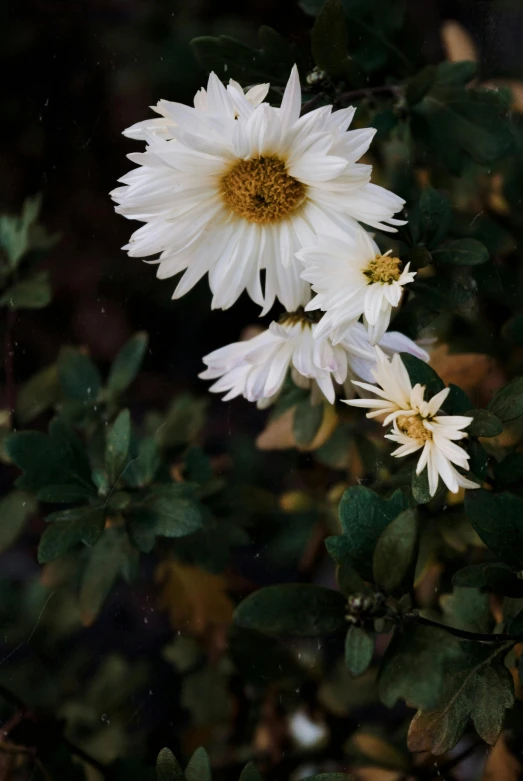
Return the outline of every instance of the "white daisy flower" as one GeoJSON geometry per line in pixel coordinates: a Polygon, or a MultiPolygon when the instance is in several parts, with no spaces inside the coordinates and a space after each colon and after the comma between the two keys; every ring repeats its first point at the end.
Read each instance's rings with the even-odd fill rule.
{"type": "Polygon", "coordinates": [[[455,465],[469,471],[469,454],[454,442],[468,437],[464,429],[472,422],[472,418],[465,416],[452,416],[438,413],[450,390],[445,388],[427,401],[423,400],[426,387],[417,383],[413,388],[407,371],[399,355],[394,355],[391,360],[376,346],[377,366],[373,373],[378,386],[354,380],[355,385],[371,392],[378,398],[346,400],[348,405],[370,408],[369,418],[385,414],[384,426],[393,423],[393,431],[386,438],[401,445],[391,454],[397,457],[403,457],[422,449],[416,468],[418,475],[427,467],[430,495],[435,496],[440,476],[451,493],[457,493],[459,486],[472,489],[481,487],[456,471],[455,465]]]}
{"type": "MultiPolygon", "coordinates": [[[[256,401],[259,407],[267,407],[273,402],[279,393],[289,370],[294,383],[300,388],[311,389],[313,402],[319,402],[324,396],[331,404],[335,401],[336,388],[345,384],[346,392],[350,387],[349,380],[355,377],[368,378],[376,364],[376,355],[368,340],[365,328],[359,323],[354,324],[347,332],[344,339],[334,346],[328,336],[317,340],[313,335],[316,326],[302,309],[282,316],[279,323],[273,322],[267,330],[248,340],[230,344],[211,353],[203,359],[208,368],[199,375],[202,379],[218,380],[209,389],[214,392],[225,392],[224,402],[241,395],[250,401],[256,401]]],[[[391,333],[386,335],[382,343],[383,348],[392,352],[399,349],[410,352],[427,361],[427,353],[402,334],[391,333]]]]}
{"type": "Polygon", "coordinates": [[[348,323],[358,319],[362,315],[373,344],[377,343],[389,326],[392,310],[399,304],[405,285],[413,281],[416,272],[410,272],[408,263],[402,271],[400,259],[392,256],[390,251],[382,255],[368,232],[361,228],[356,233],[345,236],[319,236],[314,244],[297,252],[297,257],[306,265],[300,277],[311,283],[313,291],[317,294],[307,305],[306,310],[322,310],[326,312],[321,321],[316,332],[318,338],[331,331],[335,342],[343,333],[348,323]]]}
{"type": "Polygon", "coordinates": [[[163,118],[135,124],[127,133],[148,143],[145,153],[128,155],[139,167],[124,176],[112,196],[121,215],[144,222],[125,247],[131,256],[146,257],[160,253],[157,277],[164,279],[185,271],[175,290],[174,299],[184,295],[207,273],[213,295],[212,308],[229,308],[244,290],[267,312],[277,297],[290,312],[310,299],[310,287],[300,276],[301,265],[294,256],[297,250],[312,243],[316,233],[330,234],[337,228],[356,233],[359,221],[383,230],[395,231],[394,225],[403,224],[392,216],[403,207],[403,199],[370,182],[372,166],[356,163],[368,148],[375,131],[370,129],[347,130],[355,111],[353,107],[332,112],[332,106],[322,107],[300,117],[301,95],[298,73],[294,66],[279,109],[261,101],[266,84],[245,95],[235,83],[226,87],[211,73],[206,91],[197,93],[194,108],[161,100],[155,109],[163,118]],[[264,291],[259,276],[265,271],[264,291]]]}

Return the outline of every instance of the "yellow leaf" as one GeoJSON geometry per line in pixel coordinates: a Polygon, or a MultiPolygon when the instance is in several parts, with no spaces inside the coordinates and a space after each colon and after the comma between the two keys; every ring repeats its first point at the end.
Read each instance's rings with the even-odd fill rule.
{"type": "Polygon", "coordinates": [[[161,584],[160,608],[168,612],[172,626],[188,634],[202,636],[212,626],[229,626],[232,620],[234,605],[227,593],[227,579],[222,575],[214,575],[194,566],[184,565],[171,559],[160,563],[156,571],[156,578],[161,584]]]}
{"type": "Polygon", "coordinates": [[[391,770],[405,770],[409,765],[408,759],[405,755],[392,745],[380,737],[367,732],[360,731],[354,734],[351,739],[349,745],[349,749],[358,753],[391,770]]]}
{"type": "Polygon", "coordinates": [[[269,421],[265,429],[258,437],[256,441],[257,448],[261,450],[282,450],[289,449],[294,447],[303,452],[314,451],[323,445],[330,437],[337,425],[338,419],[333,405],[325,404],[324,409],[323,421],[317,433],[312,441],[306,445],[298,446],[293,433],[293,422],[295,407],[289,409],[275,419],[269,421]]]}
{"type": "Polygon", "coordinates": [[[448,60],[452,62],[467,61],[478,61],[478,52],[474,41],[466,29],[455,20],[448,20],[443,23],[441,30],[441,35],[443,44],[448,60]]]}
{"type": "Polygon", "coordinates": [[[448,345],[442,344],[431,352],[430,364],[446,385],[452,383],[457,385],[468,393],[478,390],[479,384],[482,391],[488,383],[488,375],[494,373],[495,368],[494,359],[484,354],[474,353],[467,353],[449,354],[448,345]]]}

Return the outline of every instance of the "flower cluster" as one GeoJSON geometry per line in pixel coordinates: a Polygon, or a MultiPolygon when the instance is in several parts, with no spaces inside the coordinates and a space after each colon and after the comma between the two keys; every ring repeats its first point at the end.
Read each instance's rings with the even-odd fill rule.
{"type": "MultiPolygon", "coordinates": [[[[126,248],[130,256],[154,257],[161,280],[183,272],[172,297],[182,296],[207,274],[214,308],[228,309],[245,290],[265,315],[278,299],[287,312],[265,331],[251,339],[222,347],[204,358],[207,369],[200,377],[216,381],[210,390],[226,393],[225,400],[241,395],[263,407],[274,402],[289,371],[296,386],[311,388],[312,400],[334,403],[337,390],[352,397],[351,380],[359,387],[377,377],[393,369],[397,374],[400,350],[428,361],[427,353],[400,333],[386,333],[393,311],[415,274],[389,251],[382,254],[365,226],[391,232],[404,223],[393,216],[403,208],[403,199],[370,181],[373,167],[358,162],[369,147],[375,131],[371,128],[348,130],[356,109],[324,106],[301,116],[301,92],[298,73],[294,66],[278,109],[265,102],[269,85],[258,85],[245,92],[234,80],[225,87],[214,73],[195,97],[194,108],[162,100],[155,108],[160,117],[135,124],[125,135],[146,142],[146,152],[128,155],[139,166],[124,176],[112,196],[121,215],[144,223],[132,236],[126,248]],[[395,355],[391,364],[383,362],[385,354],[395,355]]],[[[428,467],[431,490],[439,473],[452,491],[468,482],[446,461],[467,467],[465,451],[450,442],[444,463],[438,442],[461,438],[468,419],[460,418],[460,431],[453,417],[441,423],[434,406],[442,400],[423,401],[423,390],[412,389],[419,406],[401,407],[402,415],[392,415],[394,433],[388,436],[401,443],[397,456],[414,450],[413,441],[424,447],[418,468],[428,467]]]]}

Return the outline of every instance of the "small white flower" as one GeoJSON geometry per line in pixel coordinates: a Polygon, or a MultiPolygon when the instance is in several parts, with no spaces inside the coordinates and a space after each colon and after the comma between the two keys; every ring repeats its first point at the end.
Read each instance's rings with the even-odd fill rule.
{"type": "Polygon", "coordinates": [[[300,117],[301,93],[297,68],[293,68],[279,109],[262,102],[268,85],[259,85],[245,95],[238,84],[225,87],[214,73],[210,75],[207,88],[197,93],[194,108],[162,100],[155,109],[163,118],[139,123],[126,132],[132,137],[147,141],[144,153],[128,155],[139,166],[121,178],[122,185],[111,193],[120,214],[146,223],[133,234],[126,248],[131,256],[146,257],[159,254],[157,277],[164,279],[185,271],[176,288],[174,298],[182,296],[208,273],[213,308],[229,308],[244,291],[267,312],[277,297],[290,312],[310,299],[310,286],[300,278],[301,264],[295,257],[296,250],[311,244],[318,233],[330,234],[336,228],[355,233],[359,230],[358,221],[392,232],[400,222],[392,217],[403,207],[403,199],[370,182],[372,166],[356,163],[368,148],[375,131],[371,129],[348,130],[355,108],[333,111],[331,106],[322,107],[300,117]],[[265,271],[264,290],[261,281],[261,271],[265,271]]]}
{"type": "MultiPolygon", "coordinates": [[[[273,322],[267,330],[248,340],[231,344],[214,351],[203,359],[208,368],[199,376],[203,379],[217,380],[209,390],[216,392],[226,392],[225,401],[241,395],[251,401],[256,401],[259,407],[269,406],[275,399],[280,391],[289,369],[294,383],[300,388],[311,389],[313,402],[319,402],[323,395],[331,404],[335,401],[336,386],[346,385],[346,392],[350,392],[350,380],[354,377],[369,378],[376,363],[376,353],[369,343],[366,330],[357,322],[348,329],[343,339],[335,346],[328,336],[317,340],[313,335],[316,326],[302,310],[284,315],[279,323],[273,322]]],[[[429,356],[409,339],[401,334],[390,333],[385,336],[382,342],[383,349],[392,351],[403,350],[415,354],[426,361],[429,356]]]]}
{"type": "Polygon", "coordinates": [[[354,406],[370,408],[369,418],[385,414],[384,426],[393,423],[393,431],[386,438],[401,445],[391,455],[402,457],[423,449],[415,469],[418,475],[427,467],[430,496],[436,493],[440,476],[451,493],[456,493],[460,486],[466,488],[480,488],[478,484],[466,478],[458,472],[455,466],[469,470],[469,454],[454,442],[468,436],[464,429],[472,422],[472,418],[465,416],[451,416],[438,413],[449,392],[449,388],[444,389],[428,400],[424,400],[425,386],[418,384],[412,387],[408,373],[399,355],[394,355],[390,361],[377,346],[377,366],[373,373],[378,386],[354,380],[355,385],[371,392],[378,398],[348,400],[344,403],[354,406]]]}
{"type": "Polygon", "coordinates": [[[317,294],[306,306],[307,311],[322,309],[325,313],[316,332],[317,338],[330,332],[334,341],[338,340],[349,322],[359,319],[362,314],[373,344],[377,343],[389,326],[392,310],[399,304],[404,286],[413,281],[416,272],[409,272],[409,263],[402,271],[400,260],[387,252],[383,256],[367,231],[361,227],[355,234],[345,236],[319,236],[316,243],[297,252],[297,257],[306,265],[300,277],[311,283],[313,291],[317,294]]]}

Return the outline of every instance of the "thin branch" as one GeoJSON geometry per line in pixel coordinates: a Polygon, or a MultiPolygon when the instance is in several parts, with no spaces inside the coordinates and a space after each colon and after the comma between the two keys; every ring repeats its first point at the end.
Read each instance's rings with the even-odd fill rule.
{"type": "Polygon", "coordinates": [[[522,638],[519,636],[510,635],[506,633],[492,634],[494,633],[479,633],[460,629],[443,624],[421,616],[418,611],[414,610],[401,616],[400,620],[405,622],[437,628],[442,630],[461,639],[469,640],[479,642],[497,643],[512,642],[520,642],[522,638]]]}
{"type": "Polygon", "coordinates": [[[4,367],[6,396],[5,403],[10,415],[14,415],[15,401],[16,397],[15,392],[14,367],[13,332],[16,314],[14,309],[7,308],[4,340],[4,367]]]}

